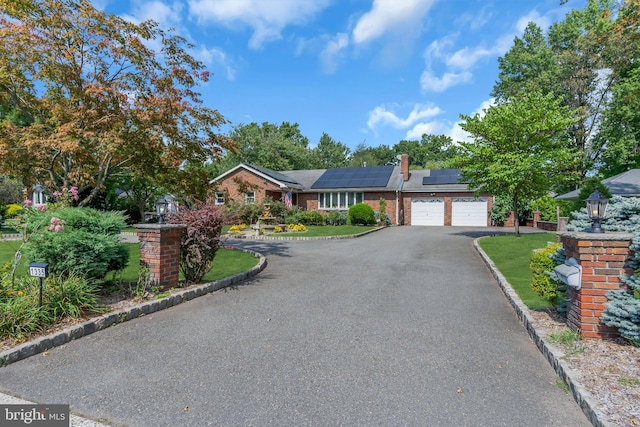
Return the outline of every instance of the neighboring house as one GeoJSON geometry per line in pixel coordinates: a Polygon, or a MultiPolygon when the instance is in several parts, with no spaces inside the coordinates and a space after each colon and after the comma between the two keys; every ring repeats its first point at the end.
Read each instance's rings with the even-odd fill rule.
{"type": "Polygon", "coordinates": [[[214,186],[216,203],[224,204],[231,200],[243,203],[261,203],[267,198],[300,207],[305,210],[328,212],[336,210],[347,211],[350,206],[357,203],[366,203],[378,212],[380,198],[386,199],[386,212],[389,216],[392,224],[443,226],[490,226],[489,210],[493,204],[493,199],[487,193],[476,197],[466,183],[460,183],[459,169],[425,170],[409,170],[409,155],[401,155],[400,166],[381,166],[312,170],[276,171],[248,164],[240,164],[209,182],[214,186]]]}
{"type": "MultiPolygon", "coordinates": [[[[640,169],[632,169],[620,174],[605,179],[600,182],[606,187],[607,187],[611,194],[623,197],[640,197],[640,169]]],[[[565,200],[576,199],[578,198],[580,191],[579,189],[568,193],[556,196],[557,199],[565,200]]]]}

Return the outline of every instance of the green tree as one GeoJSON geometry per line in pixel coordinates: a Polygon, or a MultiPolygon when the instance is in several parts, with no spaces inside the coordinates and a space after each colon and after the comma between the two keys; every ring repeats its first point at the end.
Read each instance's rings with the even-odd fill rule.
{"type": "Polygon", "coordinates": [[[346,145],[331,138],[327,133],[323,133],[317,146],[312,151],[312,163],[311,168],[320,169],[342,167],[347,166],[347,162],[351,151],[346,145]]]}
{"type": "Polygon", "coordinates": [[[249,163],[278,171],[307,169],[311,166],[310,157],[311,151],[308,147],[308,139],[301,134],[298,123],[283,122],[280,126],[264,122],[261,126],[254,122],[249,124],[242,124],[235,127],[230,134],[230,138],[237,144],[235,151],[228,151],[222,164],[228,169],[235,166],[239,163],[249,163]]]}
{"type": "Polygon", "coordinates": [[[136,24],[95,9],[88,0],[0,0],[0,161],[0,172],[22,177],[26,185],[41,181],[52,192],[75,186],[80,189],[80,206],[86,206],[99,196],[109,178],[119,174],[126,168],[137,170],[141,174],[160,179],[156,171],[166,171],[165,177],[172,177],[171,171],[179,174],[185,162],[204,162],[219,155],[222,149],[231,147],[229,141],[218,133],[218,128],[226,122],[218,111],[203,106],[197,86],[208,81],[209,75],[202,64],[189,54],[190,45],[181,37],[161,29],[152,20],[136,24]],[[147,47],[152,39],[161,48],[156,52],[147,47]]]}
{"type": "MultiPolygon", "coordinates": [[[[557,177],[562,177],[576,162],[576,152],[568,146],[566,130],[574,120],[572,112],[560,105],[560,101],[551,94],[543,95],[539,92],[535,91],[514,98],[504,103],[493,106],[484,111],[484,116],[477,114],[472,117],[463,115],[461,127],[473,136],[474,143],[461,143],[462,154],[450,161],[449,166],[460,168],[463,176],[478,193],[482,192],[509,197],[513,202],[514,217],[518,216],[518,205],[521,200],[529,200],[546,195],[557,177]]],[[[519,227],[516,221],[515,233],[519,237],[519,227]]]]}
{"type": "Polygon", "coordinates": [[[378,166],[390,164],[395,164],[397,160],[395,151],[387,145],[382,145],[375,147],[370,147],[363,143],[358,145],[354,151],[353,151],[349,160],[349,166],[353,167],[370,166],[378,166]]]}
{"type": "Polygon", "coordinates": [[[503,102],[530,90],[539,90],[544,94],[548,93],[561,94],[561,89],[559,78],[560,69],[554,53],[549,46],[541,28],[535,22],[530,22],[525,29],[522,38],[516,37],[510,50],[502,57],[498,58],[499,73],[498,80],[494,86],[492,94],[498,102],[503,102]]]}

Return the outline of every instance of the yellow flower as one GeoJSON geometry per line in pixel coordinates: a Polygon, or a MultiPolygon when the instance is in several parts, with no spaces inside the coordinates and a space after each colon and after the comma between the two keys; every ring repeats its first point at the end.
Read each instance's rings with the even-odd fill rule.
{"type": "Polygon", "coordinates": [[[23,296],[24,294],[25,293],[21,290],[17,292],[18,297],[19,296],[23,296]]]}
{"type": "Polygon", "coordinates": [[[9,289],[6,291],[7,295],[11,296],[13,294],[13,290],[11,289],[9,289]]]}

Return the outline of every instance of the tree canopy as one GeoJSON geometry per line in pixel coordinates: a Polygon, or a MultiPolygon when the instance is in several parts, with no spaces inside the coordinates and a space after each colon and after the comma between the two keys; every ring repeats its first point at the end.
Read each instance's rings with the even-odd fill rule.
{"type": "MultiPolygon", "coordinates": [[[[518,214],[518,202],[531,200],[545,195],[556,181],[566,176],[566,172],[572,168],[577,160],[576,151],[566,143],[568,138],[566,131],[575,119],[571,111],[561,105],[561,101],[551,94],[543,95],[537,91],[515,96],[508,101],[491,107],[484,111],[484,115],[478,114],[471,117],[462,115],[463,122],[460,126],[474,137],[474,142],[461,143],[461,154],[450,161],[449,166],[460,168],[464,179],[479,193],[486,191],[493,195],[508,196],[513,202],[513,211],[516,218],[518,214]]],[[[516,220],[516,234],[519,235],[519,228],[516,220]]]]}
{"type": "Polygon", "coordinates": [[[126,174],[143,175],[158,181],[159,185],[172,183],[167,178],[176,176],[186,162],[202,162],[220,156],[223,150],[231,147],[231,142],[217,131],[226,122],[219,112],[203,105],[196,87],[209,79],[209,72],[187,52],[191,47],[182,37],[161,29],[152,20],[136,24],[95,9],[88,0],[28,0],[22,1],[0,0],[0,150],[0,172],[22,177],[25,185],[42,182],[51,192],[76,186],[80,189],[81,205],[88,204],[96,197],[110,177],[126,174]]]}

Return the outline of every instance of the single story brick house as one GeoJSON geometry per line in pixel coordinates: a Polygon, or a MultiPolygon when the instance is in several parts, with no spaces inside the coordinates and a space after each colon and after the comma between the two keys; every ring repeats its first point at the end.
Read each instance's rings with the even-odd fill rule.
{"type": "Polygon", "coordinates": [[[386,211],[393,225],[454,226],[490,226],[489,211],[493,204],[493,198],[488,194],[481,194],[477,198],[467,184],[460,182],[460,171],[456,169],[422,170],[409,170],[409,155],[401,155],[399,166],[382,166],[283,171],[275,171],[254,165],[242,163],[209,182],[214,187],[216,203],[221,204],[231,200],[243,203],[261,203],[267,198],[288,203],[306,210],[325,212],[337,210],[347,211],[352,204],[364,202],[378,212],[380,199],[384,198],[387,203],[386,211]]]}

